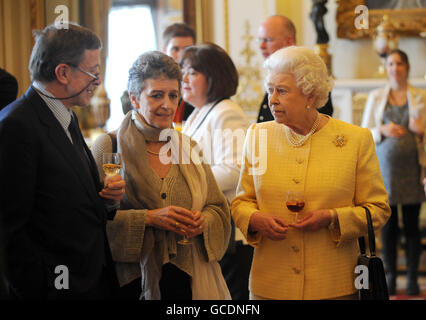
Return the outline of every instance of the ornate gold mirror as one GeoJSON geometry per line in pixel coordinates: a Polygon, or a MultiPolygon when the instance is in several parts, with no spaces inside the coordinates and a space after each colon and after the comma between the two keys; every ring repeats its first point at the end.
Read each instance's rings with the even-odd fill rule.
{"type": "Polygon", "coordinates": [[[382,21],[384,15],[387,15],[392,23],[398,31],[399,36],[419,36],[426,31],[426,1],[422,0],[365,0],[338,0],[338,5],[336,17],[337,25],[337,36],[340,38],[355,39],[371,37],[375,32],[377,27],[382,21]],[[366,14],[359,5],[368,7],[368,28],[356,28],[356,20],[362,18],[361,15],[366,14]]]}

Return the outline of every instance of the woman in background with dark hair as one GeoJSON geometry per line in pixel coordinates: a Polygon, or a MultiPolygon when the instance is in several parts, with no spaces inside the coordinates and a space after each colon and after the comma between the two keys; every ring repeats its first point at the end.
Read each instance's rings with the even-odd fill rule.
{"type": "Polygon", "coordinates": [[[425,199],[424,191],[421,183],[422,169],[425,165],[424,149],[425,115],[426,91],[410,86],[408,82],[408,77],[410,66],[406,53],[396,48],[389,53],[386,62],[386,69],[389,82],[387,86],[371,92],[368,98],[363,117],[362,126],[370,129],[375,140],[377,153],[392,212],[390,219],[384,227],[382,231],[383,253],[389,291],[390,294],[395,294],[396,288],[397,264],[398,216],[398,204],[402,204],[402,215],[406,244],[407,266],[407,282],[406,295],[419,295],[419,288],[417,280],[419,260],[421,252],[419,221],[419,216],[421,204],[425,199]]]}
{"type": "MultiPolygon", "coordinates": [[[[182,91],[183,99],[195,107],[195,109],[187,120],[182,131],[196,141],[202,150],[206,161],[210,164],[214,176],[220,188],[227,198],[229,202],[233,200],[238,182],[243,143],[249,123],[241,107],[229,98],[237,92],[238,82],[238,73],[236,67],[227,53],[217,45],[209,43],[197,46],[187,47],[181,56],[180,63],[183,72],[182,91]]],[[[239,229],[233,228],[230,245],[226,254],[220,263],[231,294],[234,300],[249,299],[248,280],[253,249],[247,244],[246,240],[239,229]]]]}

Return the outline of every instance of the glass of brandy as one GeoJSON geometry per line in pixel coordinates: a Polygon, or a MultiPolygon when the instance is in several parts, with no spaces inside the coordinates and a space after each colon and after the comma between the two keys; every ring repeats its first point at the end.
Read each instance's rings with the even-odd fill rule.
{"type": "Polygon", "coordinates": [[[294,219],[294,223],[297,223],[298,219],[298,216],[299,212],[303,210],[305,203],[304,191],[288,191],[286,197],[286,205],[289,210],[295,215],[294,219]]]}
{"type": "Polygon", "coordinates": [[[104,172],[106,176],[113,176],[119,173],[122,167],[121,153],[104,153],[103,156],[103,163],[102,167],[104,172]]]}

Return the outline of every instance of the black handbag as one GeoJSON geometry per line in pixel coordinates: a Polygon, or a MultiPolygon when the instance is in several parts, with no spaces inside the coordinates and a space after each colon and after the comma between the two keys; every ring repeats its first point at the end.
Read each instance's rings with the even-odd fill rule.
{"type": "Polygon", "coordinates": [[[368,232],[370,255],[368,256],[366,252],[365,238],[361,236],[358,240],[360,250],[360,254],[358,257],[358,266],[365,266],[368,271],[368,289],[364,285],[359,288],[359,300],[389,300],[389,297],[384,268],[382,260],[376,255],[375,240],[374,230],[373,228],[371,214],[367,207],[362,207],[365,209],[367,218],[368,232]]]}

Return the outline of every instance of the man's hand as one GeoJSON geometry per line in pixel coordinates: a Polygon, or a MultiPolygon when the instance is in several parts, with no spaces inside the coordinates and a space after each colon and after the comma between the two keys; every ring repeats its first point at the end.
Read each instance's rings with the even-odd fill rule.
{"type": "Polygon", "coordinates": [[[107,176],[106,175],[104,185],[106,186],[99,193],[99,194],[102,198],[110,200],[116,203],[122,200],[123,197],[125,192],[125,182],[119,174],[117,174],[113,176],[107,176]]]}

